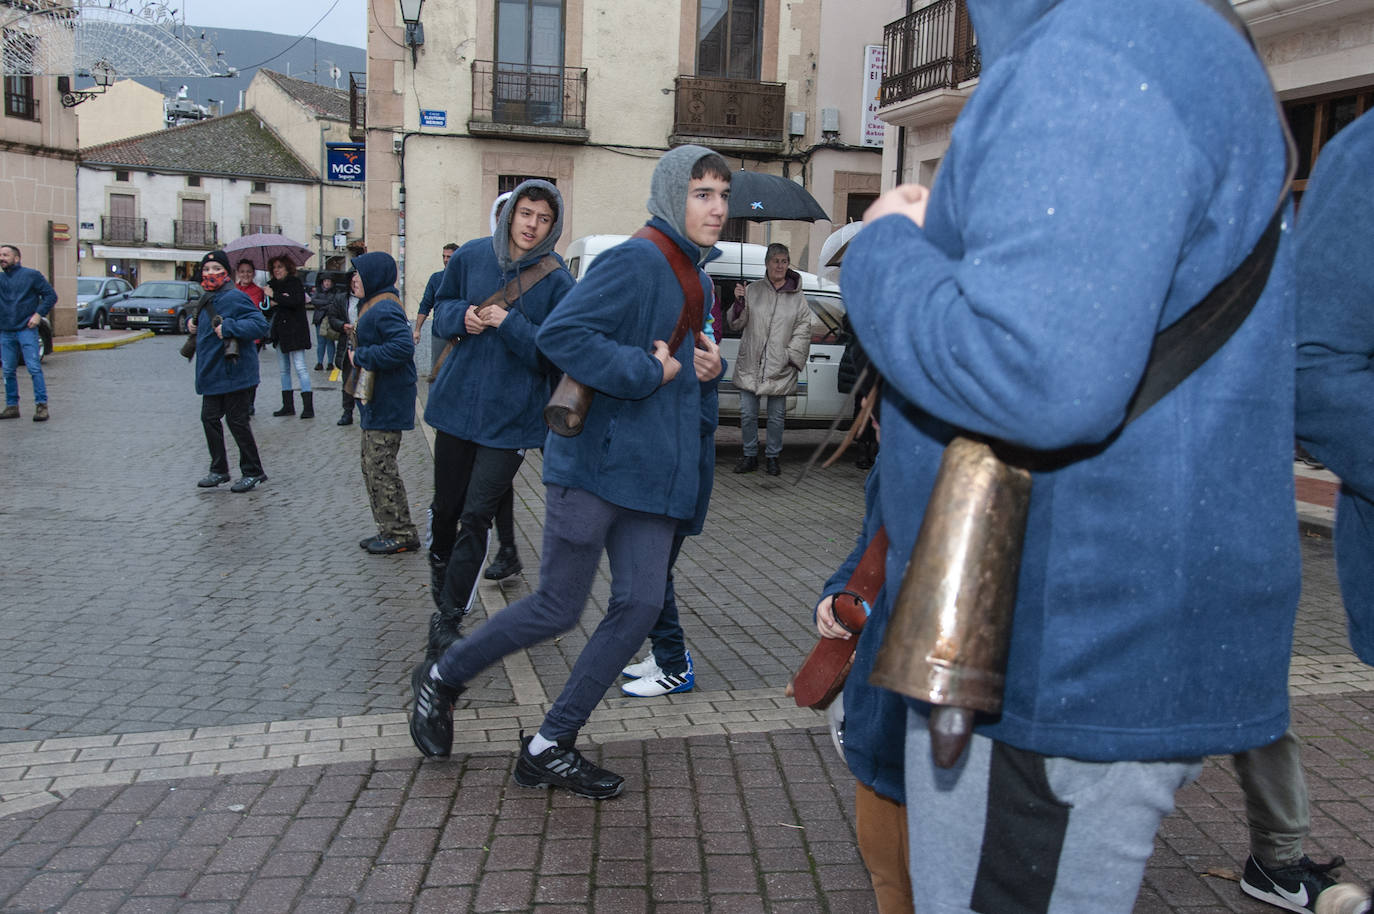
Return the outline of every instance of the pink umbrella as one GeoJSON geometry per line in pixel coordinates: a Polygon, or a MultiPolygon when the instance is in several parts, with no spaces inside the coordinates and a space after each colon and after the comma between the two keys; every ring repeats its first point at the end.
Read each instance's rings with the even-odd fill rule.
{"type": "Polygon", "coordinates": [[[315,253],[305,246],[283,235],[274,233],[253,233],[239,238],[225,246],[224,250],[230,257],[231,262],[236,262],[241,259],[249,259],[257,269],[266,271],[271,260],[278,257],[285,257],[298,267],[310,259],[315,253]]]}

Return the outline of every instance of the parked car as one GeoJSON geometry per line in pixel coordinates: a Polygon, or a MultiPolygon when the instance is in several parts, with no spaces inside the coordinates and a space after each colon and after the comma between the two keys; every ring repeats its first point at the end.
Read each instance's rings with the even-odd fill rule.
{"type": "MultiPolygon", "coordinates": [[[[787,419],[789,426],[827,426],[838,417],[847,420],[853,415],[848,396],[838,391],[838,372],[846,341],[842,329],[845,308],[838,285],[808,272],[798,270],[812,317],[812,338],[805,371],[799,376],[796,394],[787,398],[787,419]]],[[[706,266],[723,309],[734,301],[734,286],[737,281],[751,282],[763,278],[766,246],[739,242],[723,242],[715,245],[723,254],[706,266]]],[[[592,235],[577,239],[570,244],[565,259],[574,278],[584,276],[597,255],[629,238],[623,235],[592,235]]],[[[720,417],[739,418],[739,393],[732,381],[741,333],[726,328],[721,339],[721,353],[728,363],[727,372],[720,386],[720,417]]]]}
{"type": "Polygon", "coordinates": [[[77,328],[87,328],[102,329],[109,326],[109,310],[114,304],[127,298],[133,287],[127,280],[119,277],[78,277],[77,300],[77,328]]]}
{"type": "Polygon", "coordinates": [[[178,280],[146,281],[134,289],[125,300],[110,306],[110,327],[117,329],[147,329],[157,332],[186,332],[189,310],[201,297],[203,291],[198,283],[178,280]]]}

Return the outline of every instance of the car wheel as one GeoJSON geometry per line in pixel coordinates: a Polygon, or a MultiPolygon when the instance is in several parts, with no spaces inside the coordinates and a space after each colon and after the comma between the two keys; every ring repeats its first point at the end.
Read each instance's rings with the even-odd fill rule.
{"type": "Polygon", "coordinates": [[[177,332],[182,335],[189,333],[188,322],[188,317],[185,311],[180,311],[177,317],[177,332]]]}
{"type": "Polygon", "coordinates": [[[102,330],[108,328],[108,320],[106,314],[103,310],[98,310],[93,317],[91,324],[91,329],[102,330]]]}

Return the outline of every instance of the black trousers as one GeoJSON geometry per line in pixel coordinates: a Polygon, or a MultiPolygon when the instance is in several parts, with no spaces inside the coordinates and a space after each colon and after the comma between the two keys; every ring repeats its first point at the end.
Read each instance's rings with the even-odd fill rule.
{"type": "Polygon", "coordinates": [[[470,602],[488,548],[488,534],[499,504],[510,490],[513,479],[523,461],[523,451],[488,448],[435,430],[435,493],[432,505],[432,553],[448,557],[448,567],[440,605],[453,609],[466,608],[470,602]]]}
{"type": "Polygon", "coordinates": [[[239,449],[239,467],[242,476],[262,476],[263,470],[257,446],[251,428],[249,412],[254,402],[256,386],[224,394],[203,396],[201,418],[211,459],[210,472],[228,474],[228,461],[221,418],[226,419],[230,431],[239,449]]]}

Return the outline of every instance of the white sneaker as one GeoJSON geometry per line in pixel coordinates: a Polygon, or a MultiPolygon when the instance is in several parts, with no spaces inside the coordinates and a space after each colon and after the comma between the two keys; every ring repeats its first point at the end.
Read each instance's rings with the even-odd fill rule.
{"type": "Polygon", "coordinates": [[[622,671],[622,676],[628,679],[657,678],[662,676],[662,672],[651,652],[647,659],[625,666],[622,671]]]}
{"type": "Polygon", "coordinates": [[[622,693],[632,697],[656,697],[668,694],[690,691],[694,688],[694,672],[689,669],[682,674],[663,674],[661,669],[657,676],[638,678],[622,685],[622,693]]]}

